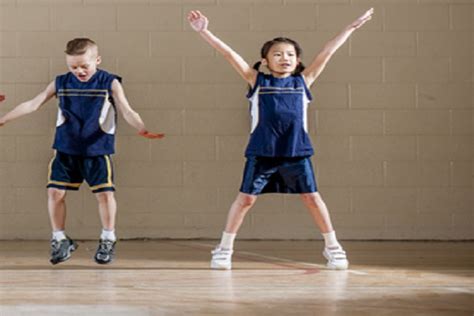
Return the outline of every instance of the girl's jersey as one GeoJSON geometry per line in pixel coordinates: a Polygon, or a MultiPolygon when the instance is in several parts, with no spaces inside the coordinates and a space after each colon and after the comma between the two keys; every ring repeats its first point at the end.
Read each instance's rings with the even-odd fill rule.
{"type": "Polygon", "coordinates": [[[310,92],[305,83],[302,75],[294,75],[284,78],[279,78],[259,72],[256,81],[254,88],[250,90],[247,96],[250,102],[251,126],[251,133],[245,156],[284,157],[311,156],[314,152],[308,133],[307,122],[307,108],[309,103],[312,99],[310,92]]]}
{"type": "Polygon", "coordinates": [[[113,154],[114,150],[116,123],[117,119],[115,106],[111,97],[112,91],[111,92],[113,79],[121,80],[121,78],[102,70],[98,69],[88,82],[80,82],[71,72],[56,77],[55,83],[56,87],[56,95],[59,100],[59,105],[56,129],[56,133],[53,148],[61,152],[72,155],[89,156],[95,156],[113,154]]]}

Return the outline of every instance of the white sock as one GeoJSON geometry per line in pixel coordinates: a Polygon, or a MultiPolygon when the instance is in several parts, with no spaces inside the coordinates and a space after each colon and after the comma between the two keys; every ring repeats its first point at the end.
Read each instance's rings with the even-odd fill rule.
{"type": "Polygon", "coordinates": [[[333,231],[331,232],[322,234],[324,238],[325,242],[325,247],[338,247],[340,246],[338,241],[337,240],[335,231],[333,231]]]}
{"type": "Polygon", "coordinates": [[[233,250],[234,241],[236,236],[236,233],[227,233],[224,231],[222,235],[222,236],[220,244],[220,248],[233,250]]]}
{"type": "Polygon", "coordinates": [[[52,234],[52,239],[53,239],[57,241],[64,240],[62,239],[67,239],[66,234],[65,236],[65,231],[63,230],[59,230],[57,231],[53,231],[52,234]]]}
{"type": "Polygon", "coordinates": [[[101,234],[100,239],[105,240],[116,241],[115,229],[111,230],[102,229],[102,233],[101,234]]]}

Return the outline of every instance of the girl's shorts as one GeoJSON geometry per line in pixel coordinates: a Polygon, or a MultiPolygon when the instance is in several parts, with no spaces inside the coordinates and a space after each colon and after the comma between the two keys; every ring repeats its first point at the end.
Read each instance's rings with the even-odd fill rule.
{"type": "Polygon", "coordinates": [[[56,152],[55,157],[51,160],[49,168],[48,182],[47,187],[68,190],[77,190],[85,179],[93,193],[108,191],[115,191],[113,180],[113,166],[109,155],[96,156],[92,157],[87,157],[71,155],[59,152],[56,152]]]}
{"type": "Polygon", "coordinates": [[[308,193],[317,192],[317,186],[310,157],[247,157],[243,175],[243,180],[241,185],[240,192],[253,195],[257,195],[267,193],[308,193]]]}

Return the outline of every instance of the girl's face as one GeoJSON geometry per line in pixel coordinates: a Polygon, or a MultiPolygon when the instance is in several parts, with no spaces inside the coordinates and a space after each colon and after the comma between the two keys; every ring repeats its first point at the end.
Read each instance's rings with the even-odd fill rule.
{"type": "Polygon", "coordinates": [[[97,69],[97,65],[99,65],[101,61],[100,56],[97,56],[97,50],[89,48],[84,54],[80,55],[66,55],[66,61],[69,71],[72,72],[77,79],[82,82],[86,82],[96,73],[97,69]]]}
{"type": "Polygon", "coordinates": [[[272,46],[267,54],[266,58],[262,59],[262,64],[267,66],[272,74],[276,77],[285,77],[289,76],[293,73],[300,62],[300,58],[297,56],[295,48],[292,44],[286,43],[279,43],[272,46]]]}

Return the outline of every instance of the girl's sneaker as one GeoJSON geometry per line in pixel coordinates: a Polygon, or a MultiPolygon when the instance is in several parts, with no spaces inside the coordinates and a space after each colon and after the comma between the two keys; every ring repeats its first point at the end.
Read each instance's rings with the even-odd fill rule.
{"type": "Polygon", "coordinates": [[[343,249],[342,246],[338,245],[340,246],[330,247],[325,247],[324,251],[323,252],[323,256],[328,260],[327,265],[328,269],[344,270],[348,268],[349,264],[348,259],[347,261],[346,253],[343,249]]]}
{"type": "Polygon", "coordinates": [[[65,239],[58,241],[56,239],[52,239],[51,242],[51,255],[50,262],[54,265],[65,261],[69,259],[71,255],[71,253],[77,249],[78,245],[75,241],[68,237],[65,239]]]}
{"type": "Polygon", "coordinates": [[[230,270],[232,265],[231,258],[232,258],[233,250],[229,249],[223,249],[218,246],[218,247],[213,250],[212,252],[211,269],[219,269],[230,270]]]}

